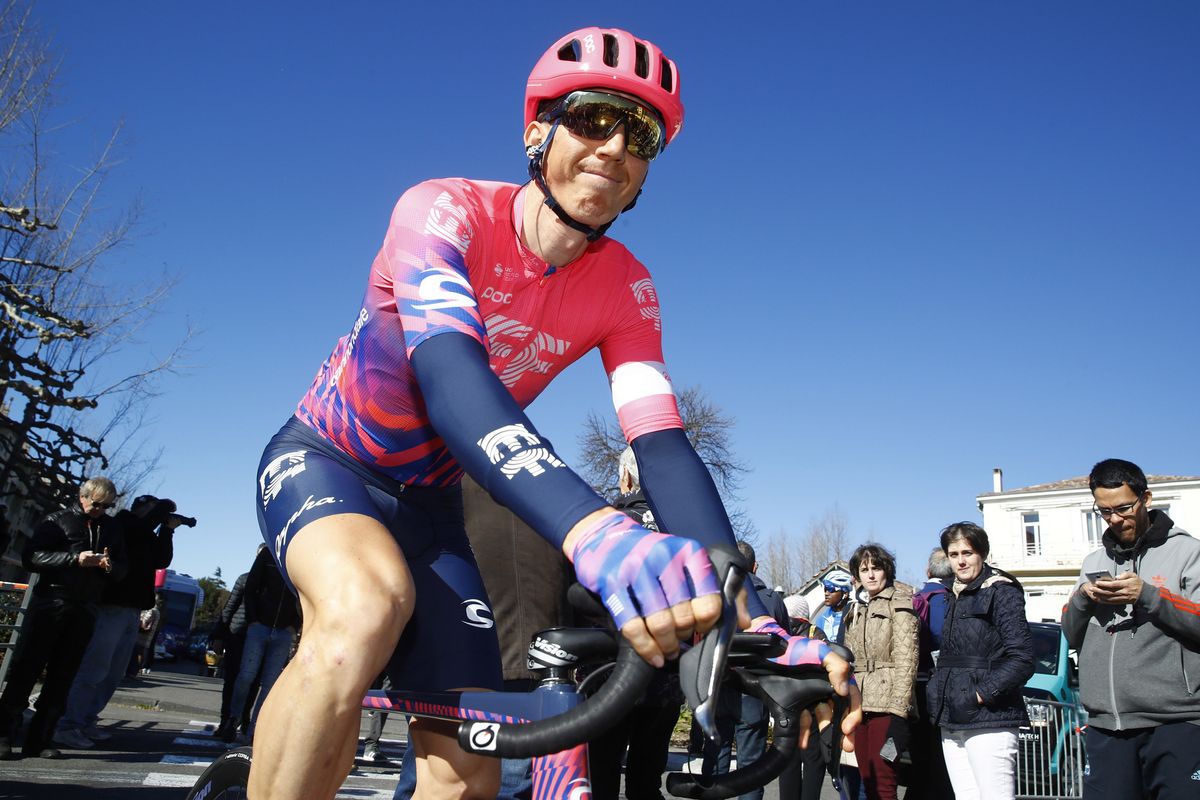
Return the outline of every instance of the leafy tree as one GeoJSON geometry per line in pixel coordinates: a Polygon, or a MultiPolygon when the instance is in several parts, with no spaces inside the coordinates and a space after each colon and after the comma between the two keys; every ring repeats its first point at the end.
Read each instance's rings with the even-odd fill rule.
{"type": "MultiPolygon", "coordinates": [[[[752,542],[755,537],[754,525],[738,504],[742,478],[749,469],[733,452],[731,434],[736,421],[708,399],[699,387],[688,387],[678,393],[678,405],[688,439],[712,476],[738,536],[752,542]]],[[[578,441],[581,452],[580,472],[582,477],[600,493],[611,500],[617,497],[618,465],[620,456],[627,445],[623,433],[613,415],[601,415],[593,411],[588,414],[578,441]]]]}
{"type": "Polygon", "coordinates": [[[205,593],[203,605],[197,614],[196,628],[206,631],[211,631],[220,617],[221,613],[230,594],[223,580],[220,567],[217,567],[213,575],[208,577],[203,577],[197,580],[205,593]]]}

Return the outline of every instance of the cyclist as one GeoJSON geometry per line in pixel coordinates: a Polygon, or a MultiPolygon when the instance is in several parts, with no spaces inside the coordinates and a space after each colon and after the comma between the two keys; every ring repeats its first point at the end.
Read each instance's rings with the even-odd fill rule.
{"type": "MultiPolygon", "coordinates": [[[[498,646],[485,595],[463,528],[459,479],[464,470],[571,559],[580,582],[597,593],[637,652],[656,666],[678,654],[680,643],[709,630],[721,615],[719,578],[701,544],[733,548],[734,536],[708,472],[687,442],[663,359],[657,294],[646,268],[604,232],[620,213],[634,206],[652,161],[677,135],[684,120],[676,66],[652,44],[617,29],[585,28],[562,37],[537,62],[526,87],[524,140],[532,181],[524,186],[459,179],[427,181],[400,198],[370,273],[364,302],[347,336],[339,341],[291,418],[267,446],[259,467],[258,506],[261,530],[303,607],[304,634],[296,656],[274,686],[258,721],[249,796],[256,798],[333,797],[353,761],[361,695],[386,665],[397,685],[414,689],[490,689],[500,686],[498,646]],[[706,537],[701,541],[650,532],[609,505],[567,467],[522,411],[562,368],[598,346],[622,427],[636,454],[643,486],[663,529],[706,537]]],[[[462,752],[448,726],[422,721],[410,728],[420,796],[496,796],[497,764],[462,752]]],[[[824,664],[840,693],[850,693],[847,664],[819,643],[793,638],[783,659],[824,664]]],[[[751,592],[740,624],[782,633],[751,592]]]]}

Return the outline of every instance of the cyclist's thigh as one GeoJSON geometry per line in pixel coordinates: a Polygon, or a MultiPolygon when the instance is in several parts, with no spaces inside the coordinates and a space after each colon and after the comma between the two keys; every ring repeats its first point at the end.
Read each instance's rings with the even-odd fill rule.
{"type": "Polygon", "coordinates": [[[499,646],[489,600],[463,527],[461,492],[457,488],[416,492],[399,499],[405,504],[392,527],[405,553],[417,595],[413,617],[407,626],[388,670],[394,685],[417,691],[466,688],[499,689],[502,683],[499,646]]]}
{"type": "Polygon", "coordinates": [[[261,532],[289,586],[300,593],[303,604],[332,588],[368,591],[374,589],[382,596],[403,589],[409,578],[399,549],[387,526],[388,520],[360,475],[332,458],[316,450],[296,449],[295,444],[275,437],[265,450],[259,469],[257,507],[261,532]]]}

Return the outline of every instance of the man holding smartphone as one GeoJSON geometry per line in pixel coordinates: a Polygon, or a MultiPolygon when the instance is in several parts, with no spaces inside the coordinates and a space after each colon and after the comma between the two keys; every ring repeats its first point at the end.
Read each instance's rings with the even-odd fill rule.
{"type": "Polygon", "coordinates": [[[1096,510],[1109,525],[1102,538],[1102,547],[1084,558],[1078,585],[1063,616],[1063,630],[1071,647],[1079,649],[1081,699],[1090,716],[1086,744],[1090,769],[1084,784],[1084,799],[1149,797],[1161,799],[1196,797],[1200,789],[1200,640],[1200,541],[1178,528],[1164,512],[1150,509],[1152,497],[1143,471],[1131,462],[1110,458],[1095,465],[1088,479],[1096,510]]]}

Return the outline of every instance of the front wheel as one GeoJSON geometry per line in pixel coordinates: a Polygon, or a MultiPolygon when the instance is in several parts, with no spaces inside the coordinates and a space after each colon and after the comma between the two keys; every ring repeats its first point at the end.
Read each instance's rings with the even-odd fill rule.
{"type": "Polygon", "coordinates": [[[185,800],[245,800],[251,764],[251,747],[241,747],[224,753],[205,769],[187,796],[185,800]]]}

